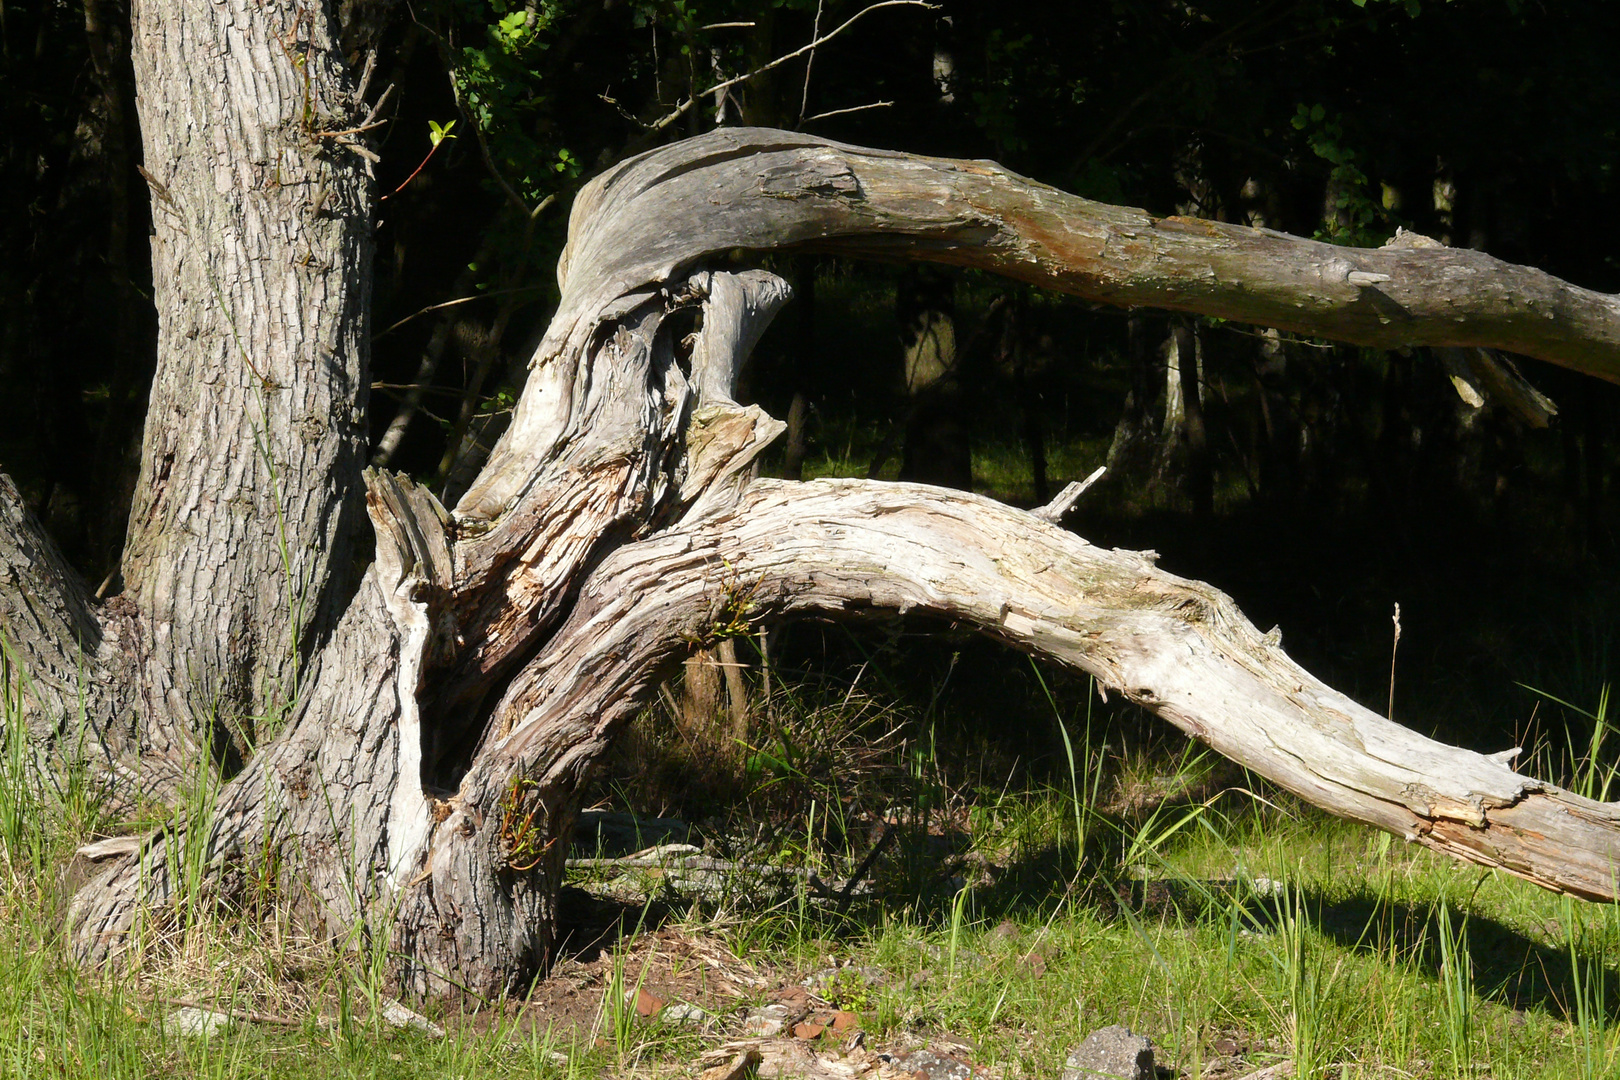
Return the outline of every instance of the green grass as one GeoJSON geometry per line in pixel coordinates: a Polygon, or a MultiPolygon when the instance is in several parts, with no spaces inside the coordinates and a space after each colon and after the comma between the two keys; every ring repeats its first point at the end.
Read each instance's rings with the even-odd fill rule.
{"type": "MultiPolygon", "coordinates": [[[[1055,1075],[1067,1050],[1094,1028],[1121,1022],[1155,1039],[1163,1061],[1196,1077],[1226,1039],[1245,1045],[1251,1066],[1292,1057],[1312,1076],[1606,1077],[1620,1064],[1612,987],[1620,930],[1614,909],[1563,901],[1503,875],[1485,875],[1304,810],[1271,810],[1240,794],[1216,797],[1189,828],[1164,829],[1189,811],[1155,808],[1137,828],[1112,819],[1097,854],[1031,891],[987,882],[941,897],[922,890],[844,919],[822,905],[798,902],[708,928],[701,912],[687,916],[684,933],[717,933],[760,969],[783,979],[840,961],[883,970],[882,983],[853,996],[873,1044],[906,1030],[946,1030],[974,1039],[979,1062],[1021,1075],[1055,1075]]],[[[658,1030],[623,1007],[603,1006],[604,1047],[585,1051],[539,1036],[445,1020],[452,1035],[443,1041],[381,1027],[366,1008],[368,975],[363,961],[232,921],[204,922],[157,952],[137,973],[87,974],[70,964],[59,931],[56,869],[34,874],[12,865],[0,901],[0,1073],[9,1076],[563,1076],[674,1068],[691,1041],[661,1044],[658,1030]],[[205,1000],[226,1011],[280,1014],[289,1024],[240,1023],[207,1039],[181,1037],[161,1023],[179,1000],[205,1000]]],[[[973,842],[995,859],[1045,858],[1074,833],[1071,792],[1046,789],[1008,795],[968,816],[973,842]]],[[[646,969],[621,954],[609,988],[638,984],[646,969]]]]}
{"type": "Polygon", "coordinates": [[[1223,845],[1192,844],[1167,856],[1168,881],[1185,883],[1189,902],[1174,911],[1109,911],[1079,900],[1015,917],[1014,933],[989,934],[1002,912],[986,913],[965,927],[897,919],[852,948],[896,969],[904,987],[918,971],[932,974],[923,991],[893,990],[877,1009],[895,1027],[942,1027],[977,1038],[988,1064],[1017,1063],[1027,1072],[1056,1071],[1066,1050],[1093,1028],[1120,1022],[1154,1037],[1167,1061],[1196,1076],[1222,1037],[1257,1048],[1250,1060],[1292,1057],[1311,1075],[1332,1064],[1345,1076],[1428,1075],[1559,1076],[1613,1076],[1616,1040],[1595,982],[1613,963],[1617,925],[1608,909],[1584,908],[1585,925],[1575,926],[1561,902],[1508,879],[1489,878],[1472,900],[1469,928],[1488,925],[1491,934],[1448,937],[1448,897],[1472,889],[1474,875],[1417,852],[1383,856],[1383,895],[1369,892],[1357,870],[1376,866],[1378,839],[1347,826],[1312,820],[1266,826],[1248,860],[1223,845]],[[1242,903],[1223,890],[1206,903],[1197,884],[1244,870],[1288,883],[1281,896],[1242,903]],[[929,946],[952,946],[956,963],[946,978],[929,946]],[[1562,935],[1579,941],[1566,969],[1555,964],[1562,935]],[[963,955],[981,958],[965,979],[963,955]],[[1576,1015],[1584,994],[1594,1004],[1576,1015]],[[1452,976],[1460,962],[1471,976],[1452,976]]]}
{"type": "MultiPolygon", "coordinates": [[[[767,897],[729,888],[720,902],[688,902],[648,875],[646,901],[624,918],[625,936],[599,969],[595,1023],[550,1029],[546,1014],[436,1015],[450,1033],[441,1040],[383,1024],[385,955],[305,941],[283,922],[211,910],[197,869],[207,853],[177,844],[170,872],[183,885],[179,911],[154,913],[142,962],[121,972],[86,972],[72,964],[61,932],[73,849],[116,828],[78,763],[57,759],[43,775],[14,734],[0,744],[0,1063],[3,1077],[522,1077],[687,1075],[696,1054],[723,1041],[636,1015],[633,994],[651,979],[658,940],[714,940],[742,959],[768,988],[839,966],[824,995],[859,1014],[871,1048],[916,1032],[949,1032],[973,1040],[975,1063],[1015,1076],[1056,1076],[1068,1051],[1093,1029],[1122,1023],[1156,1041],[1160,1062],[1191,1078],[1241,1046],[1236,1075],[1289,1059],[1303,1077],[1602,1078],[1620,1075],[1620,911],[1553,896],[1511,877],[1463,866],[1304,807],[1182,743],[1121,754],[1117,712],[1066,716],[1049,694],[1055,768],[1012,768],[998,784],[941,735],[933,713],[803,684],[780,689],[755,724],[756,747],[732,749],[735,788],[754,792],[746,807],[708,830],[738,858],[810,866],[837,882],[870,851],[872,813],[900,813],[903,834],[876,866],[884,897],[843,908],[801,892],[767,897]],[[181,1036],[167,1019],[189,1001],[242,1017],[209,1038],[181,1036]]],[[[1605,750],[1606,697],[1592,714],[1593,736],[1536,762],[1600,790],[1611,774],[1587,760],[1605,750]]],[[[720,726],[668,736],[702,758],[723,756],[692,741],[731,736],[720,726]]],[[[203,781],[181,812],[199,817],[210,785],[203,781]]],[[[661,753],[656,737],[643,736],[636,755],[661,753]]],[[[620,784],[621,801],[649,794],[620,784]]]]}
{"type": "MultiPolygon", "coordinates": [[[[1120,1022],[1155,1039],[1163,1063],[1194,1077],[1237,1044],[1245,1050],[1235,1075],[1288,1059],[1307,1077],[1594,1077],[1620,1076],[1620,1004],[1612,990],[1620,948],[1620,911],[1553,896],[1513,877],[1456,864],[1372,830],[1326,817],[1188,748],[1110,757],[1110,718],[1087,716],[1060,724],[1068,759],[1046,780],[967,790],[954,785],[952,764],[930,750],[922,764],[940,804],[936,824],[959,833],[970,858],[909,864],[898,850],[882,874],[889,897],[845,917],[801,897],[765,913],[727,912],[725,938],[737,953],[786,977],[838,965],[883,971],[881,983],[863,991],[859,1008],[873,1046],[911,1031],[949,1031],[975,1040],[978,1063],[1026,1076],[1055,1076],[1068,1050],[1094,1029],[1120,1022]]],[[[1543,753],[1536,766],[1544,776],[1592,777],[1592,767],[1574,753],[1543,753]]],[[[830,878],[865,853],[853,844],[831,858],[830,878]]],[[[824,709],[818,732],[840,728],[840,718],[824,709]]]]}

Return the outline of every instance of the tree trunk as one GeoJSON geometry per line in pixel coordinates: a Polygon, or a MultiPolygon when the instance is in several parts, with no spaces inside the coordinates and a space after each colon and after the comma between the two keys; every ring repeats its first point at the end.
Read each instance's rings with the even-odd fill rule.
{"type": "Polygon", "coordinates": [[[1180,443],[1177,455],[1196,518],[1206,522],[1213,514],[1213,477],[1203,403],[1202,368],[1202,347],[1198,330],[1190,319],[1180,318],[1173,321],[1172,332],[1182,406],[1182,420],[1178,434],[1180,443]]]}
{"type": "Polygon", "coordinates": [[[245,753],[298,697],[301,664],[328,636],[347,602],[366,436],[372,188],[366,161],[341,132],[360,123],[356,90],[336,49],[323,5],[267,6],[247,0],[137,0],[132,9],[133,49],[147,183],[153,195],[153,275],[160,317],[158,356],[122,573],[146,678],[141,701],[146,751],[185,756],[199,744],[221,753],[218,737],[227,732],[245,753]]]}
{"type": "MultiPolygon", "coordinates": [[[[518,988],[547,961],[566,844],[581,790],[612,739],[689,652],[746,633],[756,620],[798,613],[924,612],[972,625],[1012,646],[1067,662],[1304,798],[1439,850],[1582,896],[1613,898],[1620,807],[1584,800],[1509,770],[1504,761],[1440,745],[1368,712],[1306,674],[1213,588],[1158,572],[1142,554],[1100,550],[1032,515],[968,494],[904,483],[750,481],[752,462],[784,425],[731,397],[737,371],[789,290],[773,274],[706,270],[735,251],[785,248],[923,258],[992,270],[1103,301],[1173,307],[1359,341],[1497,345],[1612,377],[1620,376],[1620,315],[1613,300],[1474,252],[1348,250],[1273,233],[1095,205],[984,163],[921,159],[769,130],[725,129],[623,162],[580,192],[559,270],[563,297],[507,431],[453,512],[403,477],[364,474],[377,557],[302,676],[285,725],[218,794],[212,813],[159,830],[80,889],[69,912],[72,941],[86,961],[113,959],[138,943],[143,917],[176,895],[168,854],[202,850],[222,895],[250,880],[280,880],[282,902],[341,941],[386,934],[404,986],[419,993],[492,995],[518,988]]],[[[185,689],[173,639],[214,633],[200,655],[230,672],[232,620],[266,608],[252,641],[317,643],[319,597],[338,596],[339,517],[359,489],[348,426],[364,398],[360,343],[357,227],[313,213],[283,186],[267,194],[237,191],[237,214],[207,201],[158,237],[180,250],[163,286],[197,336],[165,330],[201,398],[179,415],[180,383],[154,396],[143,508],[198,540],[188,547],[142,518],[128,618],[162,646],[138,674],[165,692],[185,689]],[[303,615],[275,607],[259,582],[220,572],[220,595],[198,593],[202,539],[221,561],[233,536],[242,561],[312,591],[303,615]],[[275,298],[259,287],[256,228],[328,240],[331,263],[290,267],[275,298]],[[211,259],[222,302],[174,299],[181,274],[211,259]],[[319,409],[330,446],[304,440],[298,423],[319,409]],[[301,544],[290,572],[271,556],[285,535],[301,544]],[[236,305],[253,295],[285,322],[236,305]],[[302,352],[285,348],[287,327],[302,328],[302,352]],[[225,461],[206,432],[239,448],[225,461]],[[320,317],[296,296],[324,297],[320,317]],[[254,472],[274,492],[244,486],[254,472]]],[[[32,576],[8,583],[7,633],[40,610],[32,635],[71,656],[64,634],[90,635],[88,602],[45,553],[30,522],[10,516],[0,559],[32,576]]],[[[254,8],[237,57],[272,39],[254,8]]],[[[341,189],[342,213],[364,213],[364,183],[341,189]]],[[[255,650],[253,669],[272,682],[290,669],[255,650]]],[[[318,173],[348,158],[281,156],[318,173]]],[[[272,46],[257,53],[268,83],[282,61],[272,46]]]]}

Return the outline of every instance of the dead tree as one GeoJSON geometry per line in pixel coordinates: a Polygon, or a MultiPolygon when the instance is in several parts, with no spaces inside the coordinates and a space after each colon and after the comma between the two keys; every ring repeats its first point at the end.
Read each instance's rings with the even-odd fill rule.
{"type": "Polygon", "coordinates": [[[475,483],[451,510],[405,478],[363,469],[368,235],[372,196],[355,130],[365,115],[318,11],[282,12],[242,0],[136,3],[135,35],[162,338],[121,595],[100,605],[68,570],[9,483],[0,484],[0,629],[28,675],[32,730],[43,742],[84,716],[111,768],[150,779],[185,768],[228,736],[247,760],[205,813],[138,839],[75,895],[69,930],[83,960],[105,962],[134,947],[141,918],[174,894],[166,852],[203,831],[217,892],[227,897],[244,866],[272,868],[281,902],[316,930],[388,934],[402,984],[418,993],[495,995],[519,986],[547,960],[566,844],[582,786],[613,738],[687,654],[779,615],[924,612],[972,625],[1013,647],[1066,662],[1308,801],[1435,849],[1584,897],[1613,899],[1620,812],[1391,724],[1311,677],[1213,588],[1159,572],[1143,554],[1099,549],[1037,516],[944,488],[862,481],[750,481],[750,465],[783,425],[731,396],[736,373],[789,288],[768,272],[728,269],[734,252],[783,249],[921,259],[982,268],[1098,301],[1200,312],[1359,343],[1494,346],[1620,381],[1618,301],[1469,250],[1338,248],[1272,232],[1091,203],[980,162],[923,159],[763,129],[724,129],[623,162],[579,194],[559,270],[562,298],[509,427],[475,483]],[[346,579],[361,500],[376,534],[375,557],[356,583],[346,579]],[[174,51],[201,32],[231,47],[174,51]]]}

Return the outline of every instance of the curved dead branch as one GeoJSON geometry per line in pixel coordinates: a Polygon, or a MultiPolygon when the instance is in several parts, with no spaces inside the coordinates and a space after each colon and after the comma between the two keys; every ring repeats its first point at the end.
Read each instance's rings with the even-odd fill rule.
{"type": "Polygon", "coordinates": [[[751,485],[736,506],[618,551],[589,580],[569,620],[509,700],[511,731],[491,750],[490,765],[509,757],[564,771],[577,769],[645,699],[662,665],[733,616],[725,607],[745,601],[752,618],[801,613],[919,612],[968,624],[1016,648],[1074,665],[1228,757],[1316,805],[1461,859],[1510,871],[1549,889],[1592,899],[1615,900],[1615,867],[1620,859],[1620,803],[1598,803],[1513,771],[1503,760],[1433,741],[1368,710],[1309,674],[1245,618],[1230,598],[1212,587],[1159,570],[1139,552],[1101,549],[1029,514],[981,497],[916,485],[855,481],[761,482],[751,485]],[[570,711],[597,718],[586,741],[565,753],[545,744],[558,695],[571,695],[570,711]]]}

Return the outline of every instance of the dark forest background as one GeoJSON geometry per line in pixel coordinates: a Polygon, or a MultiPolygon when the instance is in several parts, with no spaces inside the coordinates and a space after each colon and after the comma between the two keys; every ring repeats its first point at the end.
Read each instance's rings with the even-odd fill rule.
{"type": "MultiPolygon", "coordinates": [[[[613,161],[724,122],[796,127],[845,141],[925,154],[994,159],[1029,177],[1100,200],[1259,225],[1348,244],[1380,245],[1402,229],[1541,268],[1585,287],[1620,292],[1615,168],[1620,156],[1620,9],[1608,4],[1319,0],[1123,0],[1037,5],[961,1],[877,7],[812,53],[716,94],[706,90],[795,51],[863,9],[844,0],[747,3],[712,0],[424,0],[408,5],[345,3],[356,66],[376,41],[372,97],[390,88],[380,114],[371,421],[378,462],[430,480],[452,498],[501,424],[556,300],[555,269],[573,192],[613,161]]],[[[1218,584],[1309,668],[1381,712],[1389,703],[1393,605],[1402,610],[1394,709],[1398,720],[1496,750],[1537,723],[1559,743],[1579,714],[1552,706],[1521,683],[1592,710],[1608,677],[1617,589],[1616,387],[1522,359],[1519,368],[1559,409],[1545,428],[1495,404],[1468,405],[1431,352],[1382,353],[1208,320],[1101,308],[968,275],[797,256],[771,261],[799,293],[758,352],[747,390],[800,435],[770,463],[776,472],[932,476],[1030,505],[1107,461],[1111,474],[1069,520],[1094,543],[1157,548],[1167,569],[1218,584]],[[952,370],[929,394],[907,392],[906,357],[947,324],[952,370]],[[1198,388],[1176,398],[1169,375],[1180,368],[1198,388]]],[[[156,341],[147,242],[150,225],[123,0],[0,0],[0,460],[87,579],[108,584],[122,543],[156,341]]],[[[825,659],[905,648],[897,690],[930,695],[950,677],[957,712],[984,716],[1029,693],[1027,668],[986,647],[890,635],[849,642],[812,627],[782,647],[825,659]]]]}

